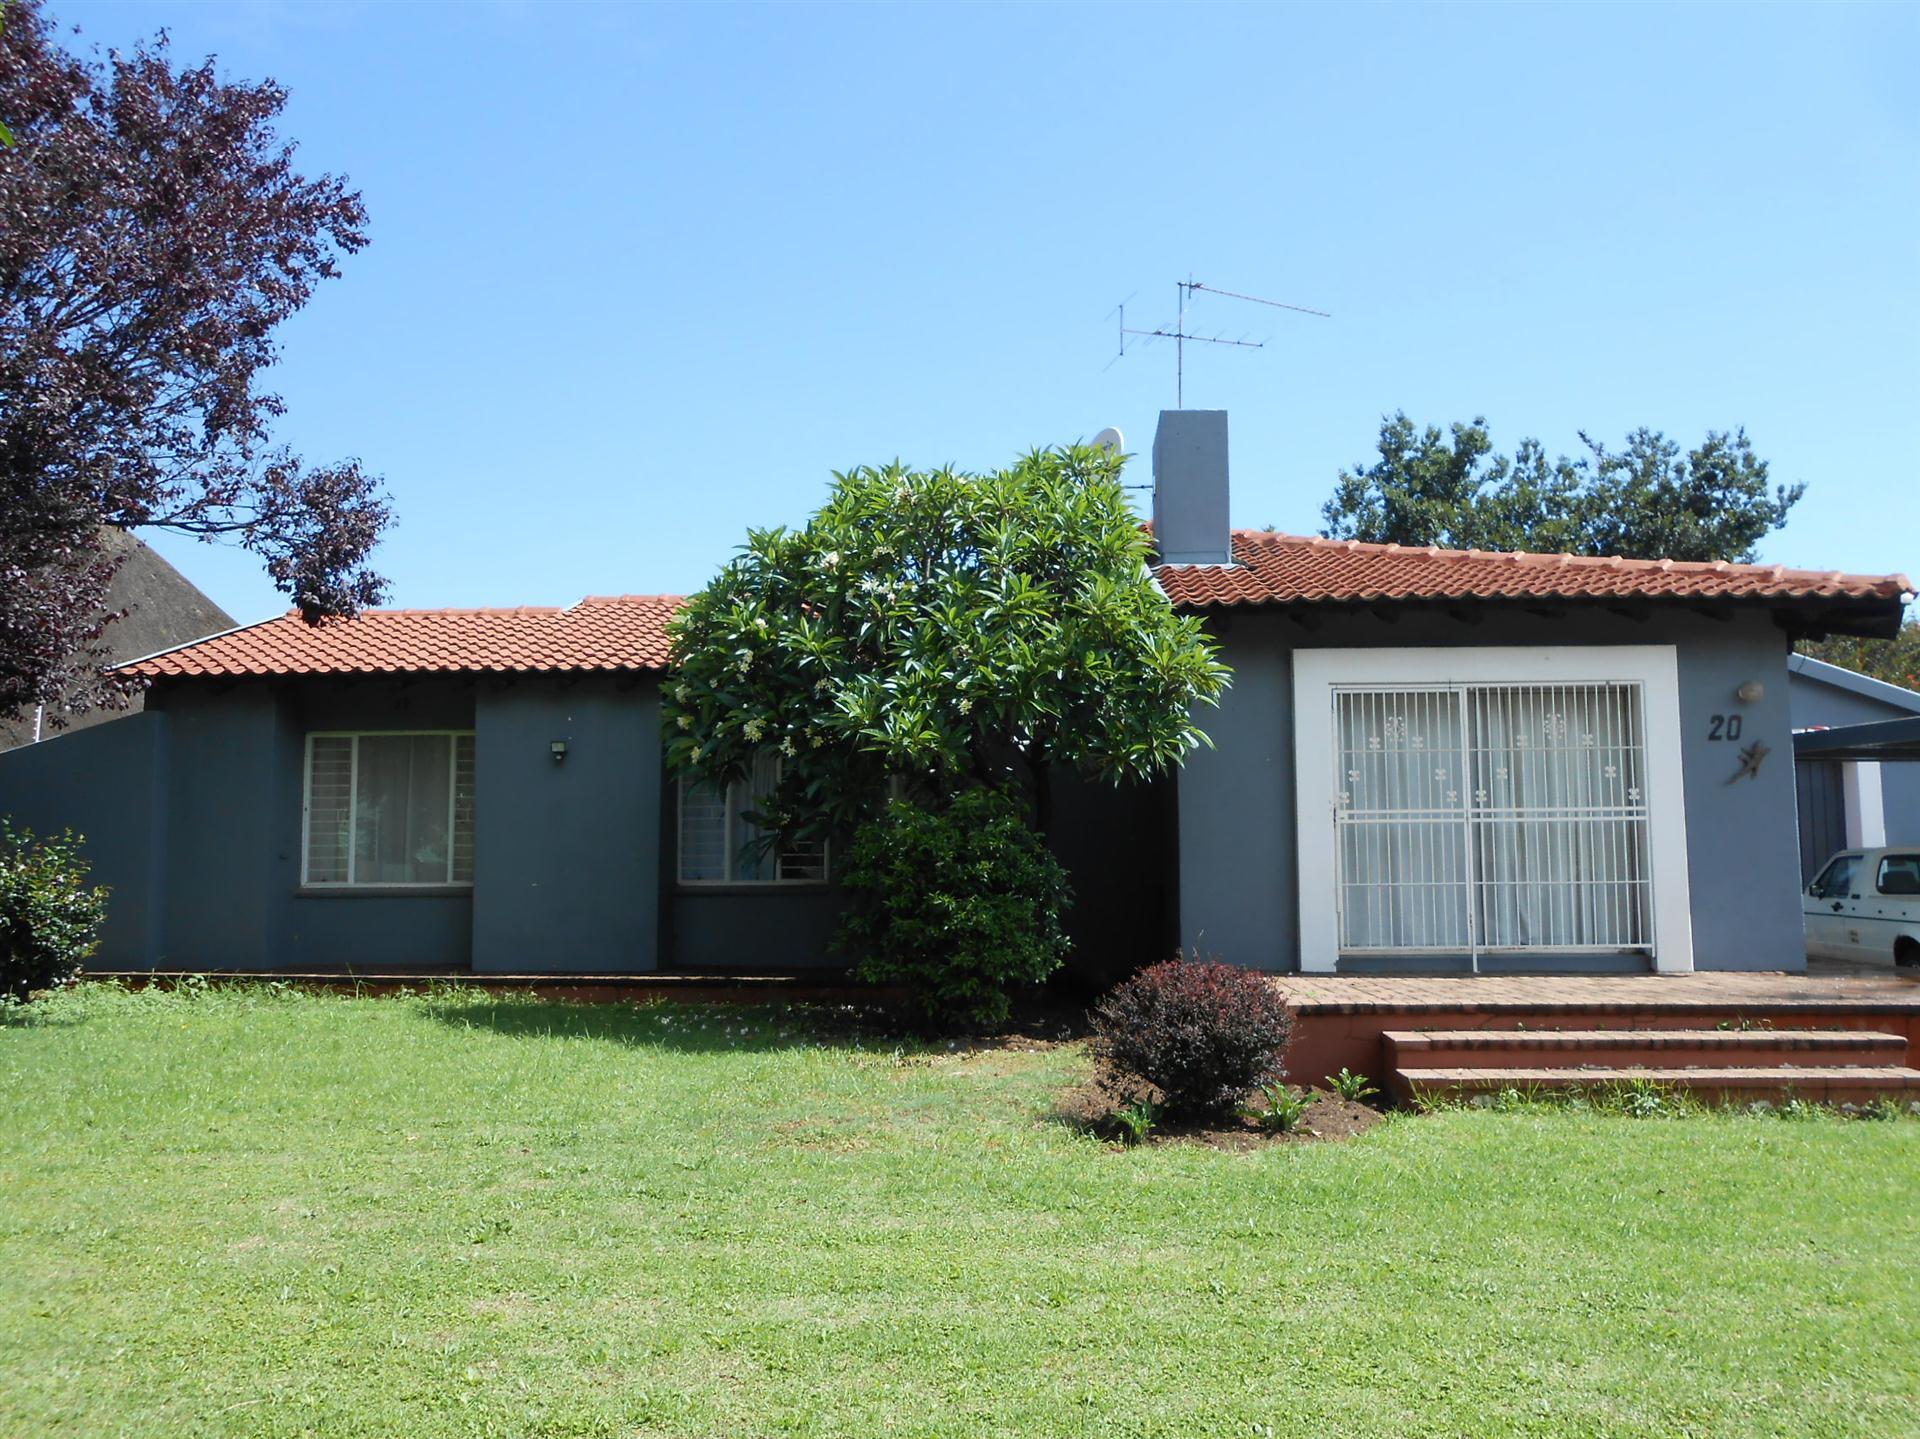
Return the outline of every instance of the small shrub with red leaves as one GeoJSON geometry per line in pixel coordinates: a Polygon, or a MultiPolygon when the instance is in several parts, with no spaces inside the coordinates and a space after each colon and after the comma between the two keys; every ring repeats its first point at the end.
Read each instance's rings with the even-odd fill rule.
{"type": "Polygon", "coordinates": [[[1263,975],[1215,961],[1200,961],[1196,954],[1151,966],[1109,992],[1092,1009],[1093,1054],[1108,1067],[1110,1079],[1157,1087],[1168,1110],[1190,1120],[1231,1115],[1248,1091],[1279,1076],[1292,1021],[1278,992],[1263,975]]]}

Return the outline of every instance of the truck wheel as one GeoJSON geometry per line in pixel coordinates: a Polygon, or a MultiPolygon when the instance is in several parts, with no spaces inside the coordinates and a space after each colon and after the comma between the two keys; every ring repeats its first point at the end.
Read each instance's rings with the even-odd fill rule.
{"type": "Polygon", "coordinates": [[[1905,967],[1913,967],[1920,966],[1920,942],[1902,936],[1896,943],[1894,950],[1894,958],[1896,966],[1905,967]]]}

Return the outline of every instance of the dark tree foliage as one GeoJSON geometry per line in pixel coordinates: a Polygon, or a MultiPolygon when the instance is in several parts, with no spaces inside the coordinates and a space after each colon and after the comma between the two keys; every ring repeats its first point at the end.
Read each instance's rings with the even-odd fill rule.
{"type": "Polygon", "coordinates": [[[1071,898],[1068,877],[1043,840],[1026,825],[1020,804],[996,789],[976,788],[959,792],[943,810],[898,801],[856,831],[839,874],[847,899],[835,941],[863,980],[904,986],[922,1018],[938,1026],[995,1026],[1007,1019],[1015,985],[1037,983],[1058,969],[1070,947],[1061,920],[1071,898]]]}
{"type": "Polygon", "coordinates": [[[1843,636],[1799,643],[1796,647],[1801,653],[1907,689],[1920,690],[1920,622],[1911,612],[1893,639],[1871,639],[1843,636]]]}
{"type": "Polygon", "coordinates": [[[390,514],[377,483],[352,461],[311,468],[270,440],[283,403],[258,383],[276,356],[275,332],[365,239],[362,200],[336,177],[303,178],[272,125],[287,97],[275,83],[222,82],[212,62],[177,69],[164,36],[131,52],[80,57],[61,49],[37,0],[8,5],[0,38],[0,112],[14,143],[0,150],[0,714],[42,702],[73,710],[116,701],[124,684],[99,674],[102,598],[114,565],[101,548],[102,527],[153,527],[236,542],[261,556],[275,583],[314,621],[378,601],[384,587],[365,562],[390,514]]]}
{"type": "Polygon", "coordinates": [[[1510,458],[1494,452],[1484,417],[1449,429],[1418,428],[1403,412],[1382,419],[1378,459],[1343,472],[1322,512],[1328,536],[1380,543],[1703,561],[1750,560],[1760,539],[1781,525],[1805,486],[1769,488],[1767,463],[1755,456],[1744,430],[1711,433],[1690,452],[1656,431],[1637,429],[1617,451],[1583,433],[1584,456],[1550,458],[1538,440],[1524,439],[1510,458]]]}

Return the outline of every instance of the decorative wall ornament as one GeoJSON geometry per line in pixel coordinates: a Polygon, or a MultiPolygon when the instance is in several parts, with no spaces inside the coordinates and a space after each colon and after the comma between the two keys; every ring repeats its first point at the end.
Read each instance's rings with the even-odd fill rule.
{"type": "Polygon", "coordinates": [[[1770,748],[1763,741],[1756,741],[1739,752],[1740,766],[1736,773],[1729,779],[1728,784],[1736,783],[1743,778],[1757,779],[1762,761],[1770,752],[1770,748]]]}

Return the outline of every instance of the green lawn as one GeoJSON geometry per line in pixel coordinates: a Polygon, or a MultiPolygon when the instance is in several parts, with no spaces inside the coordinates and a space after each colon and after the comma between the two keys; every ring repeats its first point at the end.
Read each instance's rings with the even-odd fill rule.
{"type": "Polygon", "coordinates": [[[1356,1141],[1230,1154],[1183,1144],[1122,1152],[1043,1120],[1052,1093],[1082,1071],[1079,1052],[920,1053],[813,1040],[797,1020],[725,1010],[588,1008],[472,999],[358,1000],[251,991],[172,995],[89,989],[0,1025],[0,1435],[1046,1435],[1894,1435],[1920,1432],[1920,1124],[1718,1116],[1638,1120],[1542,1109],[1397,1118],[1356,1141]]]}

